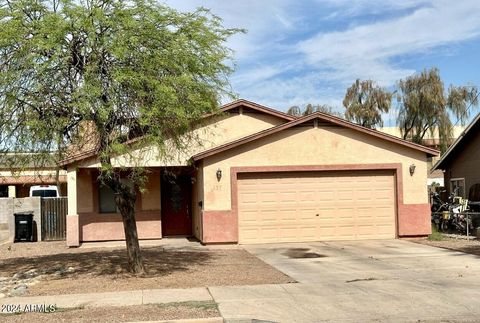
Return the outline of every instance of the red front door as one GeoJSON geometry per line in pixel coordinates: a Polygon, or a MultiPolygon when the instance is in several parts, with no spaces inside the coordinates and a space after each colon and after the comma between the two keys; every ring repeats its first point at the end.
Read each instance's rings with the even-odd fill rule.
{"type": "Polygon", "coordinates": [[[168,236],[179,235],[190,236],[192,233],[192,219],[190,210],[191,206],[191,177],[187,175],[179,175],[175,176],[164,174],[162,175],[161,190],[162,228],[162,236],[168,236]]]}

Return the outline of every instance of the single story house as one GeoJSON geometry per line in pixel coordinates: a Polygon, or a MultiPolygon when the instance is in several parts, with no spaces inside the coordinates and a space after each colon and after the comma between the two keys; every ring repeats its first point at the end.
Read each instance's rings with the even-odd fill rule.
{"type": "Polygon", "coordinates": [[[458,187],[457,195],[476,201],[480,201],[480,191],[478,188],[480,184],[480,114],[478,114],[457,139],[443,155],[441,159],[434,165],[432,171],[441,170],[444,172],[444,176],[445,186],[448,194],[458,187]]]}
{"type": "Polygon", "coordinates": [[[58,185],[60,190],[59,192],[61,196],[67,196],[66,179],[66,171],[62,169],[57,172],[54,166],[45,166],[39,167],[34,165],[20,169],[17,169],[3,165],[0,165],[0,197],[13,197],[20,198],[29,197],[30,186],[41,185],[58,185]]]}
{"type": "MultiPolygon", "coordinates": [[[[169,236],[194,236],[203,243],[237,243],[244,244],[333,240],[379,239],[428,235],[430,231],[430,210],[426,186],[427,170],[427,158],[438,155],[438,151],[322,113],[297,118],[267,107],[244,100],[239,100],[222,107],[223,114],[207,117],[192,130],[202,138],[200,145],[192,145],[191,151],[179,154],[178,158],[165,160],[160,156],[156,147],[147,147],[136,152],[136,162],[148,168],[150,173],[145,192],[139,195],[135,207],[139,239],[156,239],[169,236]]],[[[94,152],[85,152],[66,162],[68,193],[67,239],[68,246],[77,246],[83,241],[122,240],[124,235],[121,217],[116,211],[112,192],[97,183],[99,161],[94,152]]],[[[127,167],[132,161],[128,156],[118,156],[113,163],[127,167]]]]}

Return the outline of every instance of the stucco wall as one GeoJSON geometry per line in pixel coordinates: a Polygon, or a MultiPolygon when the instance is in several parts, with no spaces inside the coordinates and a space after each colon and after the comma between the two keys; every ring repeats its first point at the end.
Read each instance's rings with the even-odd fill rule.
{"type": "Polygon", "coordinates": [[[480,131],[472,129],[473,135],[463,147],[458,147],[458,152],[445,173],[445,185],[449,193],[450,191],[450,179],[457,178],[465,178],[465,194],[468,199],[469,190],[472,185],[480,182],[480,131]]]}
{"type": "Polygon", "coordinates": [[[15,234],[14,213],[25,212],[33,212],[34,216],[33,218],[34,224],[34,237],[37,241],[41,241],[41,202],[39,197],[25,198],[0,198],[0,223],[1,227],[0,230],[5,227],[8,227],[9,233],[9,240],[13,241],[15,234]]]}
{"type": "MultiPolygon", "coordinates": [[[[19,179],[28,178],[32,181],[40,183],[45,182],[52,183],[56,182],[56,171],[53,169],[46,169],[38,170],[32,169],[28,170],[15,170],[14,171],[8,170],[4,170],[0,171],[0,182],[7,184],[12,183],[17,184],[19,179]]],[[[65,182],[66,171],[62,169],[59,172],[59,178],[61,182],[65,182]]]]}
{"type": "MultiPolygon", "coordinates": [[[[149,167],[168,166],[186,166],[191,156],[203,151],[246,136],[272,127],[286,122],[286,121],[270,115],[250,112],[247,110],[241,114],[237,113],[227,113],[219,117],[211,117],[189,134],[189,138],[185,137],[186,150],[178,151],[172,144],[166,143],[165,151],[161,153],[157,147],[147,147],[135,150],[128,155],[123,156],[113,159],[113,164],[117,166],[132,167],[140,165],[149,167]]],[[[92,158],[82,162],[80,167],[99,167],[98,159],[92,158]]]]}
{"type": "Polygon", "coordinates": [[[92,192],[93,192],[92,187],[94,180],[92,175],[92,171],[83,169],[79,169],[77,175],[77,209],[78,213],[85,213],[94,212],[94,200],[92,192]]]}
{"type": "Polygon", "coordinates": [[[0,198],[0,224],[4,224],[8,225],[10,218],[13,214],[14,213],[13,208],[14,203],[13,202],[14,198],[0,198]]]}
{"type": "Polygon", "coordinates": [[[302,127],[290,129],[207,158],[204,161],[204,170],[205,210],[229,210],[231,206],[230,180],[229,171],[231,166],[280,166],[303,165],[371,164],[386,163],[402,163],[403,183],[403,198],[405,204],[415,204],[428,203],[428,197],[426,188],[427,168],[426,155],[421,152],[345,128],[335,127],[316,128],[310,127],[302,127]],[[219,183],[216,178],[216,169],[221,169],[224,175],[219,183]],[[410,176],[408,167],[414,163],[416,167],[414,176],[410,176]]]}
{"type": "MultiPolygon", "coordinates": [[[[70,226],[67,235],[78,235],[80,241],[124,240],[124,235],[123,222],[120,214],[114,213],[99,213],[99,207],[98,182],[96,179],[97,174],[96,170],[88,169],[78,169],[76,174],[77,202],[76,206],[78,215],[70,214],[67,218],[67,226],[70,226]]],[[[146,184],[146,191],[142,194],[139,193],[137,197],[135,215],[136,215],[138,235],[140,239],[150,239],[161,238],[161,218],[160,173],[158,169],[151,169],[146,184]]],[[[69,245],[75,246],[75,238],[69,245]]]]}
{"type": "Polygon", "coordinates": [[[232,210],[232,200],[230,172],[232,168],[243,167],[281,166],[290,167],[300,166],[357,165],[377,165],[388,164],[395,169],[400,185],[402,191],[396,193],[399,200],[397,232],[399,236],[412,236],[430,234],[430,220],[428,216],[428,197],[426,185],[427,171],[427,159],[425,153],[345,128],[333,126],[322,126],[318,128],[309,125],[286,130],[204,159],[204,204],[202,241],[207,242],[236,242],[238,221],[236,212],[232,210]],[[217,182],[216,173],[218,169],[222,170],[222,179],[217,182]],[[414,175],[410,175],[409,168],[413,163],[416,167],[414,175]]]}
{"type": "Polygon", "coordinates": [[[148,181],[146,182],[145,191],[141,195],[142,211],[161,210],[161,191],[160,170],[151,170],[148,176],[148,181]]]}
{"type": "MultiPolygon", "coordinates": [[[[110,214],[87,213],[83,214],[80,214],[78,218],[80,229],[80,241],[96,241],[119,240],[124,240],[125,238],[122,218],[120,214],[110,214]]],[[[158,239],[162,237],[161,232],[161,222],[160,211],[138,211],[135,213],[138,235],[139,239],[158,239]]]]}

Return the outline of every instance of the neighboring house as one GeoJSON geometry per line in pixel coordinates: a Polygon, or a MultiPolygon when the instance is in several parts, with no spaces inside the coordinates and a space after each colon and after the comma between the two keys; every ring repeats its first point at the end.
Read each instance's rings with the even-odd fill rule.
{"type": "MultiPolygon", "coordinates": [[[[48,167],[38,167],[33,165],[22,169],[18,169],[1,165],[0,168],[0,197],[14,197],[21,198],[29,196],[30,187],[36,185],[57,185],[57,173],[54,166],[48,167]]],[[[66,170],[60,169],[58,175],[58,183],[60,183],[60,193],[63,197],[67,195],[66,186],[66,170]]]]}
{"type": "Polygon", "coordinates": [[[452,192],[455,188],[459,188],[458,193],[460,196],[467,197],[474,200],[480,200],[478,193],[473,193],[474,196],[469,196],[469,192],[475,184],[480,184],[480,115],[479,113],[470,124],[458,138],[443,155],[441,159],[433,167],[432,171],[442,170],[444,172],[445,184],[448,193],[452,192]]]}
{"type": "MultiPolygon", "coordinates": [[[[192,130],[202,139],[203,145],[192,145],[192,149],[172,160],[160,158],[156,147],[146,147],[134,152],[135,158],[120,155],[113,161],[120,166],[147,166],[150,172],[145,194],[138,194],[136,209],[137,226],[140,239],[156,239],[169,236],[194,236],[203,243],[255,243],[394,238],[408,236],[422,236],[430,233],[430,210],[425,182],[427,177],[427,158],[439,155],[436,150],[409,142],[377,131],[371,130],[326,114],[318,113],[299,118],[244,100],[239,100],[223,107],[221,116],[208,116],[192,130]]],[[[97,182],[99,161],[95,151],[81,153],[66,161],[68,193],[67,240],[68,246],[77,246],[83,241],[120,240],[124,238],[121,215],[116,212],[112,191],[97,182]]]]}
{"type": "MultiPolygon", "coordinates": [[[[443,172],[438,169],[432,172],[433,165],[439,160],[440,156],[428,157],[428,168],[427,185],[431,185],[435,183],[442,187],[445,186],[443,172]]],[[[438,132],[437,128],[433,133],[427,132],[422,142],[424,146],[435,149],[440,149],[440,141],[438,132]]],[[[402,135],[400,131],[399,127],[384,127],[378,129],[378,130],[397,137],[402,138],[402,135]]],[[[451,140],[452,143],[458,138],[465,129],[465,126],[454,126],[453,129],[453,137],[451,140]]]]}

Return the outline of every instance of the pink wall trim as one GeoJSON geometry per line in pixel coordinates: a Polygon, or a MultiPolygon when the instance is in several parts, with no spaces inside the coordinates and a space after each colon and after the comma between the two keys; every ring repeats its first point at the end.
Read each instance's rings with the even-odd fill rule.
{"type": "Polygon", "coordinates": [[[238,240],[238,217],[229,210],[225,211],[203,211],[203,232],[202,243],[236,243],[238,240]]]}
{"type": "MultiPolygon", "coordinates": [[[[79,215],[80,241],[84,242],[89,241],[125,240],[125,237],[122,219],[120,214],[83,213],[79,215]]],[[[161,225],[161,217],[159,209],[158,211],[144,211],[136,213],[136,220],[139,239],[157,239],[162,238],[161,225]]]]}
{"type": "Polygon", "coordinates": [[[400,237],[413,236],[422,236],[429,235],[431,232],[430,205],[427,202],[427,204],[403,204],[399,207],[398,214],[398,234],[400,237]]]}
{"type": "Polygon", "coordinates": [[[66,220],[67,224],[66,243],[68,247],[77,247],[80,245],[79,228],[79,216],[75,214],[76,215],[67,215],[66,220]]]}

